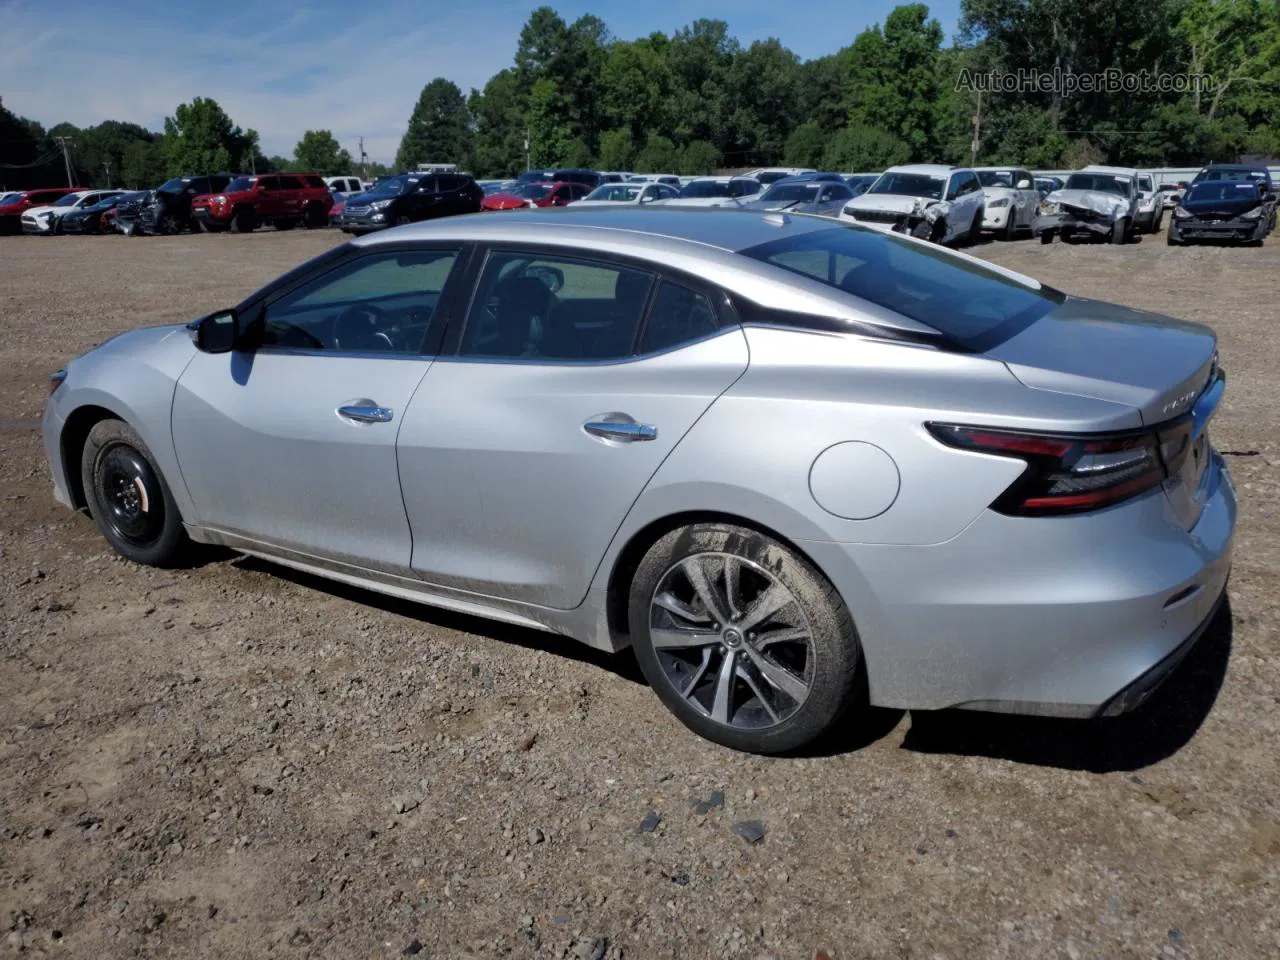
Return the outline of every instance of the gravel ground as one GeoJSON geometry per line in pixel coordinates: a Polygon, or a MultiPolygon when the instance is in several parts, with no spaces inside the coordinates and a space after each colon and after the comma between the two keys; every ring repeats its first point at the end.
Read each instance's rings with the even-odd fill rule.
{"type": "Polygon", "coordinates": [[[341,240],[328,231],[243,236],[0,238],[0,955],[345,957],[792,958],[1264,957],[1280,955],[1280,708],[1277,474],[1280,349],[1273,331],[1280,283],[1280,237],[1259,249],[1168,249],[1160,236],[1127,247],[987,243],[977,252],[1071,291],[1214,324],[1230,379],[1214,442],[1229,458],[1242,503],[1230,604],[1190,661],[1139,714],[1107,724],[865,710],[839,738],[798,759],[744,757],[696,739],[659,706],[628,656],[609,657],[539,634],[402,603],[222,554],[184,571],[154,571],[115,560],[89,520],[54,504],[38,435],[48,372],[110,334],[137,325],[182,320],[235,301],[269,278],[341,240]]]}

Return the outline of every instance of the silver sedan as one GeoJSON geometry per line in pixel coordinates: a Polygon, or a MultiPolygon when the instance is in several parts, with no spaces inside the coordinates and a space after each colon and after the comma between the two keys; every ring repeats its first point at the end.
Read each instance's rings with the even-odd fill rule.
{"type": "Polygon", "coordinates": [[[239,304],[182,326],[133,330],[101,345],[55,374],[43,431],[58,500],[89,512],[116,551],[142,564],[172,564],[189,541],[218,544],[348,584],[571,637],[609,652],[631,646],[656,694],[692,730],[719,743],[759,753],[793,750],[834,727],[857,702],[904,708],[954,707],[1086,717],[1115,714],[1138,704],[1188,651],[1224,597],[1236,511],[1233,488],[1206,428],[1224,391],[1211,329],[1070,296],[1000,267],[905,237],[783,213],[592,209],[454,218],[400,228],[349,243],[293,270],[239,304]]]}

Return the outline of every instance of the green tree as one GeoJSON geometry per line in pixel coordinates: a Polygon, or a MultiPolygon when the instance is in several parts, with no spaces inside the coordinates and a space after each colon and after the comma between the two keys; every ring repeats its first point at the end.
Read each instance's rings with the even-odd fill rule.
{"type": "Polygon", "coordinates": [[[527,124],[518,90],[518,82],[515,69],[509,68],[494,75],[486,84],[483,91],[472,90],[469,100],[469,107],[474,127],[473,151],[467,165],[479,176],[513,176],[526,165],[526,150],[524,144],[527,133],[527,124]]]}
{"type": "Polygon", "coordinates": [[[629,169],[635,156],[635,148],[630,129],[623,128],[607,131],[599,137],[599,164],[603,170],[625,171],[629,169]]]}
{"type": "Polygon", "coordinates": [[[714,172],[720,164],[721,158],[721,153],[713,144],[705,140],[693,140],[680,149],[676,172],[683,175],[705,175],[714,172]]]}
{"type": "Polygon", "coordinates": [[[813,168],[821,164],[828,139],[827,135],[817,123],[807,122],[796,127],[787,139],[784,154],[784,162],[788,165],[813,168]]]}
{"type": "Polygon", "coordinates": [[[163,137],[158,137],[151,143],[135,141],[126,146],[122,155],[115,186],[131,189],[148,189],[157,186],[165,180],[168,170],[168,154],[163,137]]]}
{"type": "Polygon", "coordinates": [[[634,42],[621,42],[614,44],[604,65],[601,81],[605,92],[606,111],[611,125],[628,129],[634,140],[641,140],[649,130],[669,129],[668,110],[673,79],[666,60],[651,38],[643,38],[634,42]]]}
{"type": "Polygon", "coordinates": [[[639,172],[652,173],[669,173],[676,168],[680,160],[679,152],[671,139],[657,133],[651,133],[646,140],[645,145],[636,158],[635,164],[639,172]]]}
{"type": "Polygon", "coordinates": [[[776,39],[756,42],[734,57],[728,73],[729,88],[738,92],[737,104],[728,118],[727,131],[726,162],[733,166],[751,163],[772,164],[781,159],[787,138],[798,120],[799,59],[776,39]]]}
{"type": "Polygon", "coordinates": [[[545,77],[535,81],[528,98],[528,114],[531,157],[533,165],[548,165],[559,164],[568,152],[570,143],[573,139],[571,127],[564,119],[558,107],[561,97],[554,81],[545,77]]]}
{"type": "Polygon", "coordinates": [[[889,166],[906,162],[910,157],[911,148],[906,142],[885,130],[853,124],[838,132],[830,142],[824,154],[822,166],[829,170],[847,172],[878,172],[889,166]]]}
{"type": "Polygon", "coordinates": [[[246,134],[231,119],[213,99],[197,97],[189,104],[179,104],[173,117],[167,117],[164,122],[168,175],[203,174],[224,171],[237,171],[246,152],[246,134]]]}
{"type": "Polygon", "coordinates": [[[329,130],[306,130],[295,147],[293,164],[297,170],[316,172],[324,176],[337,176],[352,173],[353,163],[350,153],[340,145],[329,130]]]}
{"type": "Polygon", "coordinates": [[[472,153],[472,134],[467,102],[460,89],[452,82],[443,78],[435,78],[423,88],[411,116],[397,153],[395,164],[400,170],[410,170],[423,163],[442,162],[461,162],[472,153]]]}

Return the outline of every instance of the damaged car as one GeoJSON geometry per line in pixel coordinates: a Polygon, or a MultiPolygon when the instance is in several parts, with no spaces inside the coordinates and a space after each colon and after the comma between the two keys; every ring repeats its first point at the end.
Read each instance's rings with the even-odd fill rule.
{"type": "Polygon", "coordinates": [[[983,189],[984,199],[984,215],[982,230],[993,234],[1004,240],[1014,240],[1022,231],[1031,232],[1039,201],[1039,195],[1034,186],[1032,176],[1026,169],[1006,167],[982,167],[975,170],[983,189]]]}
{"type": "Polygon", "coordinates": [[[1126,242],[1134,235],[1139,196],[1137,170],[1103,166],[1089,166],[1068,176],[1065,186],[1049,194],[1041,204],[1032,229],[1044,244],[1051,243],[1056,235],[1065,240],[1091,236],[1118,244],[1126,242]]]}
{"type": "Polygon", "coordinates": [[[1140,173],[1138,177],[1138,210],[1134,225],[1136,231],[1147,233],[1155,233],[1159,231],[1163,220],[1164,210],[1163,198],[1157,188],[1150,173],[1140,173]]]}
{"type": "Polygon", "coordinates": [[[846,204],[839,216],[841,221],[858,223],[882,230],[902,233],[941,244],[955,244],[977,240],[984,217],[984,194],[977,174],[971,169],[945,165],[912,164],[892,167],[885,171],[867,191],[846,204]]]}
{"type": "Polygon", "coordinates": [[[801,176],[777,180],[761,194],[759,198],[743,204],[744,209],[777,212],[805,213],[833,217],[837,215],[844,204],[855,197],[852,190],[844,181],[833,182],[801,176]]]}
{"type": "Polygon", "coordinates": [[[186,177],[174,177],[164,183],[153,192],[149,200],[144,202],[136,220],[136,225],[139,232],[156,235],[174,235],[190,230],[200,230],[199,225],[192,217],[192,200],[199,195],[220,193],[225,190],[234,177],[229,174],[217,174],[210,176],[186,177]]]}
{"type": "Polygon", "coordinates": [[[1227,181],[1206,180],[1192,185],[1172,213],[1167,234],[1167,245],[1176,246],[1200,240],[1213,240],[1239,243],[1260,244],[1269,231],[1271,213],[1258,183],[1251,180],[1227,181]]]}

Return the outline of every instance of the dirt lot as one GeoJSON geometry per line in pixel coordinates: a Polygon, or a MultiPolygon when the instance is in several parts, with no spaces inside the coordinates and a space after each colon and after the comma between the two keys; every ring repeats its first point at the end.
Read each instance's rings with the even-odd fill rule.
{"type": "Polygon", "coordinates": [[[851,721],[849,734],[800,760],[743,757],[696,739],[661,708],[627,657],[610,658],[537,634],[388,600],[241,559],[220,556],[185,572],[153,571],[114,560],[90,521],[53,503],[38,432],[49,371],[112,333],[138,325],[181,320],[226,304],[340,239],[330,232],[240,236],[0,238],[0,956],[254,956],[676,958],[912,958],[1263,957],[1280,955],[1280,489],[1280,349],[1274,329],[1280,285],[1280,238],[1259,249],[1168,249],[1160,236],[1126,247],[989,243],[978,252],[1071,291],[1214,324],[1231,381],[1214,440],[1228,457],[1243,502],[1229,607],[1189,663],[1140,714],[1108,724],[870,711],[851,721]],[[751,846],[730,831],[747,818],[764,822],[766,838],[751,846]]]}

